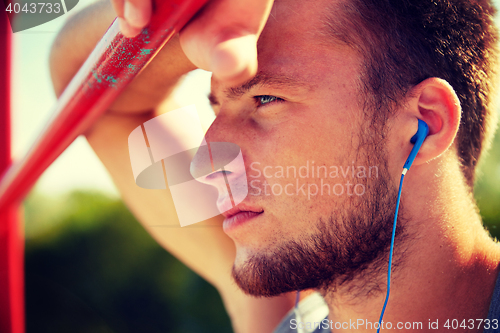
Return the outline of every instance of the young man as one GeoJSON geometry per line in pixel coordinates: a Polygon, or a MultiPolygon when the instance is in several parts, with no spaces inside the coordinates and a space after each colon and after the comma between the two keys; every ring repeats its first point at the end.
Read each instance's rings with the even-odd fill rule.
{"type": "MultiPolygon", "coordinates": [[[[272,1],[214,0],[178,37],[168,44],[151,65],[131,85],[87,135],[89,142],[110,172],[129,207],[157,241],[218,288],[237,332],[272,332],[293,304],[293,290],[317,289],[329,307],[328,328],[336,332],[374,331],[385,299],[388,255],[398,187],[403,165],[413,146],[409,140],[416,133],[418,118],[429,124],[429,133],[405,181],[399,215],[390,298],[384,318],[385,328],[412,331],[446,330],[445,324],[457,319],[460,331],[477,332],[499,329],[498,292],[495,288],[499,269],[500,249],[483,228],[472,194],[476,164],[488,146],[496,125],[494,98],[497,66],[497,33],[492,22],[493,9],[488,1],[446,0],[320,0],[310,1],[290,0],[272,1]],[[171,228],[177,223],[169,191],[142,190],[135,185],[129,164],[127,137],[134,128],[162,112],[175,109],[170,97],[181,76],[197,67],[213,70],[211,101],[217,117],[206,134],[206,142],[235,142],[243,152],[250,193],[238,209],[189,228],[171,228]]],[[[151,11],[150,1],[116,1],[113,10],[109,3],[100,2],[69,20],[56,41],[50,60],[55,90],[59,95],[117,12],[125,35],[132,36],[147,24],[151,11]]],[[[175,124],[169,124],[165,135],[173,144],[183,145],[182,137],[175,137],[175,124]]],[[[192,167],[198,168],[199,156],[194,157],[192,167]]],[[[296,321],[283,325],[293,328],[296,321]]]]}

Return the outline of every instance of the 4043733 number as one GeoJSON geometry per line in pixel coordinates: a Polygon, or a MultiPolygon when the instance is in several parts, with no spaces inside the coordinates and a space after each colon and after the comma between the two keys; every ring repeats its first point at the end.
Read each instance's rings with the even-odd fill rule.
{"type": "Polygon", "coordinates": [[[456,319],[448,319],[443,326],[445,328],[449,330],[456,330],[461,329],[459,330],[472,329],[478,329],[482,327],[484,329],[490,329],[497,330],[499,327],[499,323],[498,319],[474,319],[464,320],[460,321],[456,319]]]}
{"type": "Polygon", "coordinates": [[[39,2],[37,3],[34,2],[30,3],[24,3],[23,5],[19,3],[9,3],[6,8],[6,12],[18,14],[19,13],[34,14],[38,13],[39,14],[44,13],[49,14],[53,13],[57,14],[61,13],[61,10],[65,12],[63,6],[59,3],[45,3],[39,2]]]}

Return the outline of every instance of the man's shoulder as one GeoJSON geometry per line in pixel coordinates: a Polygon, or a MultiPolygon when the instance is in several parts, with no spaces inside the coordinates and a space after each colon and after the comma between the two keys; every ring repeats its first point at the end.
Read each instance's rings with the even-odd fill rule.
{"type": "Polygon", "coordinates": [[[493,294],[491,300],[488,314],[489,326],[485,326],[483,333],[487,333],[498,332],[500,331],[500,280],[500,274],[498,274],[493,294]]]}
{"type": "MultiPolygon", "coordinates": [[[[300,331],[306,333],[330,333],[328,318],[328,306],[319,294],[315,292],[300,302],[297,308],[292,309],[285,317],[274,331],[274,333],[291,333],[300,331]]],[[[500,274],[498,274],[493,294],[491,300],[487,319],[489,322],[489,326],[485,326],[483,333],[492,333],[500,331],[500,274]]]]}

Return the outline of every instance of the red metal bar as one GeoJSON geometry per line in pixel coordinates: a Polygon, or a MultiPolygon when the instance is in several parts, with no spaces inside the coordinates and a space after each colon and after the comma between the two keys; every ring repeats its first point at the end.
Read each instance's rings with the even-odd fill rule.
{"type": "Polygon", "coordinates": [[[87,60],[63,93],[55,107],[54,116],[24,158],[11,167],[0,182],[0,210],[21,199],[47,167],[73,142],[75,138],[91,126],[96,120],[111,104],[125,87],[152,59],[166,42],[186,24],[201,8],[209,0],[156,0],[155,9],[150,25],[138,36],[134,38],[125,38],[119,31],[116,19],[87,60]]]}
{"type": "Polygon", "coordinates": [[[47,167],[73,142],[75,138],[89,128],[103,112],[107,109],[126,86],[153,58],[167,41],[181,29],[208,0],[156,0],[154,13],[150,25],[138,37],[131,39],[125,38],[119,31],[117,21],[112,24],[100,42],[71,82],[55,106],[54,115],[26,155],[11,167],[10,136],[10,40],[11,31],[5,12],[0,13],[0,175],[4,175],[0,179],[0,333],[24,333],[23,255],[24,247],[23,238],[18,221],[18,206],[20,201],[47,167]]]}
{"type": "MultiPolygon", "coordinates": [[[[0,332],[24,333],[24,303],[23,282],[24,278],[23,269],[24,244],[18,207],[16,204],[0,211],[0,332]]],[[[11,162],[10,102],[11,38],[11,30],[6,12],[0,12],[0,19],[0,175],[8,168],[11,162]]]]}

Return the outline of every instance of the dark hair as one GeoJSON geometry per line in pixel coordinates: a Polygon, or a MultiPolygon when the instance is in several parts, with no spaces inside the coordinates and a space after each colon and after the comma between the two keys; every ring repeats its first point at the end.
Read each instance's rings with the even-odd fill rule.
{"type": "Polygon", "coordinates": [[[373,112],[372,124],[384,124],[389,115],[390,110],[402,99],[411,87],[430,77],[438,77],[447,81],[454,89],[461,103],[462,116],[456,143],[463,173],[468,184],[472,190],[477,162],[482,152],[488,148],[496,127],[496,106],[493,100],[497,83],[497,44],[498,34],[492,18],[496,11],[489,0],[344,0],[329,8],[326,22],[327,34],[357,49],[363,57],[362,89],[373,112]]]}

